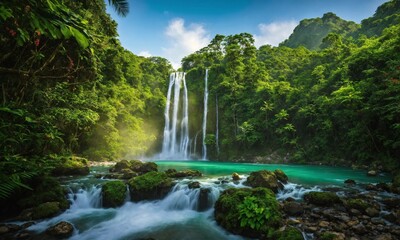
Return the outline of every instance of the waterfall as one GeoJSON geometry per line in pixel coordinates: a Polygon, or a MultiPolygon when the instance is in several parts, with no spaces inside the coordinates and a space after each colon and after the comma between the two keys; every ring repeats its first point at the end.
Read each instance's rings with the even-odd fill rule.
{"type": "Polygon", "coordinates": [[[218,97],[216,94],[216,133],[215,135],[216,145],[217,157],[219,154],[219,116],[218,101],[218,97]]]}
{"type": "Polygon", "coordinates": [[[205,140],[206,136],[207,117],[208,105],[207,107],[208,101],[208,69],[206,69],[205,79],[204,98],[204,105],[203,122],[202,129],[203,133],[202,138],[203,136],[203,142],[202,159],[205,160],[207,159],[207,148],[205,140]]]}
{"type": "Polygon", "coordinates": [[[159,156],[160,159],[188,159],[189,131],[188,123],[189,121],[188,106],[188,95],[185,77],[185,73],[181,72],[175,72],[170,75],[170,79],[169,84],[167,95],[167,101],[164,114],[165,120],[164,135],[161,154],[159,156]],[[183,107],[181,119],[179,117],[180,92],[182,83],[183,83],[183,107]],[[172,86],[173,88],[172,123],[170,117],[171,106],[172,90],[172,86]],[[178,131],[178,127],[179,121],[181,124],[180,131],[178,131]],[[180,137],[179,146],[178,143],[178,137],[180,137]]]}

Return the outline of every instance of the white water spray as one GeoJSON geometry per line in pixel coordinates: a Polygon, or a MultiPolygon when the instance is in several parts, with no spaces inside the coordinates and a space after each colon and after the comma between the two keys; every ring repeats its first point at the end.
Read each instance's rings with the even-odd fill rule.
{"type": "Polygon", "coordinates": [[[206,69],[205,79],[204,98],[204,107],[203,120],[202,131],[203,142],[202,159],[205,160],[207,159],[207,148],[205,139],[206,137],[207,118],[208,106],[208,69],[206,69]]]}

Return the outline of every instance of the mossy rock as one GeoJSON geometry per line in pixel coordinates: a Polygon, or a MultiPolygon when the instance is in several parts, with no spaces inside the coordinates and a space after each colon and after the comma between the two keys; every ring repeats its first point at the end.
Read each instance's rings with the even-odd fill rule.
{"type": "Polygon", "coordinates": [[[126,186],[124,182],[120,181],[109,181],[111,182],[106,182],[102,187],[102,193],[103,207],[118,207],[122,205],[124,203],[126,195],[126,186]]]}
{"type": "Polygon", "coordinates": [[[111,167],[109,171],[112,172],[120,172],[127,169],[130,169],[132,165],[128,160],[122,160],[118,162],[112,167],[111,167]]]}
{"type": "Polygon", "coordinates": [[[365,212],[365,211],[370,205],[365,201],[361,199],[355,198],[357,199],[349,199],[345,201],[345,206],[349,209],[356,209],[360,211],[365,212]]]}
{"type": "Polygon", "coordinates": [[[322,233],[319,237],[320,240],[334,240],[338,237],[334,234],[329,232],[326,232],[322,233]]]}
{"type": "Polygon", "coordinates": [[[223,191],[215,204],[215,209],[214,213],[216,222],[230,232],[248,237],[257,238],[268,236],[277,231],[282,224],[282,215],[279,209],[279,205],[274,193],[270,189],[262,188],[233,188],[223,191]]]}
{"type": "Polygon", "coordinates": [[[36,207],[24,210],[21,214],[20,217],[21,220],[33,220],[47,218],[53,217],[60,213],[61,212],[60,203],[58,202],[48,202],[40,204],[36,207]]]}
{"type": "Polygon", "coordinates": [[[30,195],[23,197],[17,201],[17,205],[22,209],[30,208],[35,207],[42,203],[49,202],[59,202],[60,206],[59,206],[61,210],[65,210],[65,209],[69,208],[69,202],[66,197],[67,191],[64,187],[60,185],[60,183],[56,178],[50,177],[45,176],[43,177],[39,177],[34,179],[31,185],[34,190],[29,192],[30,195]]]}
{"type": "Polygon", "coordinates": [[[89,168],[88,161],[87,159],[75,156],[71,156],[69,157],[65,157],[61,158],[60,163],[56,165],[52,172],[54,176],[77,175],[85,175],[89,174],[89,168]]]}
{"type": "Polygon", "coordinates": [[[330,206],[334,204],[338,204],[342,202],[341,201],[339,197],[334,193],[330,192],[309,192],[304,195],[304,199],[306,202],[320,206],[330,206]]]}
{"type": "Polygon", "coordinates": [[[71,223],[64,221],[62,221],[50,227],[46,230],[46,234],[59,238],[66,238],[70,237],[73,233],[74,229],[73,225],[71,223]]]}
{"type": "Polygon", "coordinates": [[[302,233],[297,229],[294,227],[288,226],[290,227],[286,227],[283,231],[279,231],[274,233],[272,238],[270,239],[283,240],[304,240],[302,233]]]}
{"type": "Polygon", "coordinates": [[[187,169],[187,170],[178,171],[174,169],[169,169],[165,171],[168,176],[168,177],[175,178],[193,177],[201,177],[202,175],[203,174],[199,171],[197,170],[191,170],[187,169]]]}
{"type": "Polygon", "coordinates": [[[245,184],[250,186],[254,188],[257,187],[262,187],[270,189],[277,194],[278,190],[283,189],[283,185],[278,181],[278,179],[274,173],[274,172],[266,170],[259,170],[261,171],[251,172],[250,175],[245,183],[245,184]]]}
{"type": "Polygon", "coordinates": [[[274,172],[275,175],[278,180],[285,184],[288,182],[288,176],[280,169],[276,169],[274,172]]]}
{"type": "Polygon", "coordinates": [[[125,174],[124,176],[129,176],[125,173],[127,173],[128,169],[131,173],[131,175],[136,175],[134,174],[141,175],[147,173],[147,172],[158,171],[158,167],[156,163],[152,162],[143,162],[139,160],[129,160],[131,161],[126,160],[122,160],[118,162],[112,167],[111,167],[109,171],[112,172],[125,174]]]}
{"type": "Polygon", "coordinates": [[[171,189],[173,185],[172,179],[168,177],[166,173],[162,172],[156,172],[152,172],[146,173],[140,176],[135,177],[129,180],[128,183],[130,190],[131,198],[135,201],[147,200],[160,199],[166,196],[171,189]]]}

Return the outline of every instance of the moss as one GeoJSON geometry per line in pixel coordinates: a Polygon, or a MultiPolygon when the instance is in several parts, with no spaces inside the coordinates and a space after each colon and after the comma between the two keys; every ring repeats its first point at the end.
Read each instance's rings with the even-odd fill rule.
{"type": "Polygon", "coordinates": [[[52,174],[56,176],[69,175],[85,175],[89,174],[89,170],[88,161],[87,159],[75,156],[72,156],[68,157],[62,157],[58,165],[56,165],[52,172],[52,174]]]}
{"type": "Polygon", "coordinates": [[[187,169],[188,170],[177,171],[174,169],[168,169],[166,172],[166,173],[168,176],[169,177],[175,178],[192,177],[198,177],[202,176],[202,174],[201,172],[197,170],[193,170],[187,169]]]}
{"type": "Polygon", "coordinates": [[[103,206],[106,207],[116,207],[120,206],[124,203],[126,194],[126,186],[124,182],[120,181],[111,181],[105,183],[102,188],[102,192],[103,206]]]}
{"type": "Polygon", "coordinates": [[[288,180],[288,176],[280,169],[276,169],[274,172],[275,175],[278,180],[285,184],[286,184],[288,180]]]}
{"type": "Polygon", "coordinates": [[[47,218],[53,217],[59,213],[61,212],[60,206],[60,202],[48,202],[40,204],[34,208],[26,209],[20,214],[19,219],[22,220],[33,220],[47,218]]]}
{"type": "Polygon", "coordinates": [[[361,199],[348,199],[345,204],[347,208],[352,209],[356,209],[360,211],[365,212],[365,211],[369,206],[369,204],[363,200],[361,199]]]}
{"type": "Polygon", "coordinates": [[[320,240],[334,240],[336,237],[336,235],[332,233],[328,232],[323,232],[325,233],[322,233],[319,237],[320,240]]]}
{"type": "Polygon", "coordinates": [[[18,206],[23,209],[37,206],[42,203],[49,202],[60,202],[60,209],[66,209],[69,207],[69,203],[66,197],[66,189],[60,185],[59,181],[52,177],[44,177],[40,177],[35,179],[32,185],[34,190],[28,193],[31,195],[21,198],[17,203],[18,206]]]}
{"type": "Polygon", "coordinates": [[[334,193],[330,192],[310,192],[304,195],[305,202],[306,201],[309,203],[321,206],[329,206],[333,204],[337,204],[342,202],[341,201],[339,197],[334,193]]]}
{"type": "Polygon", "coordinates": [[[232,233],[257,238],[266,235],[276,231],[282,223],[282,217],[279,209],[279,205],[275,197],[275,195],[271,190],[264,188],[257,188],[251,189],[247,188],[237,189],[226,189],[219,197],[215,205],[215,212],[214,212],[217,223],[232,233]]]}
{"type": "Polygon", "coordinates": [[[250,175],[247,179],[246,184],[252,187],[262,187],[270,189],[274,192],[277,193],[279,189],[283,188],[282,184],[279,183],[277,178],[273,172],[266,170],[259,170],[261,171],[251,172],[250,175]]]}
{"type": "Polygon", "coordinates": [[[128,181],[128,186],[129,184],[132,199],[138,201],[146,199],[150,200],[151,199],[156,199],[164,197],[170,190],[173,184],[172,179],[168,177],[166,173],[162,172],[155,172],[153,171],[133,178],[128,181]]]}
{"type": "Polygon", "coordinates": [[[274,237],[273,235],[272,239],[281,240],[302,240],[304,239],[302,234],[299,230],[294,227],[290,227],[290,226],[286,228],[285,229],[285,230],[281,232],[275,232],[274,237]]]}

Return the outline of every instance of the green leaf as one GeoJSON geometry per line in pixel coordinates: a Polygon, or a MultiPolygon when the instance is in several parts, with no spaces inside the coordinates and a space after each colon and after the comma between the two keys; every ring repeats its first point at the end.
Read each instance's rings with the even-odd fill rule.
{"type": "Polygon", "coordinates": [[[89,45],[88,39],[83,35],[80,31],[73,27],[70,27],[71,32],[74,37],[80,46],[84,49],[88,47],[89,45]]]}

